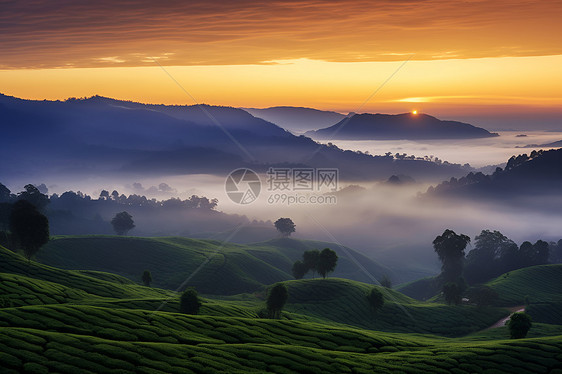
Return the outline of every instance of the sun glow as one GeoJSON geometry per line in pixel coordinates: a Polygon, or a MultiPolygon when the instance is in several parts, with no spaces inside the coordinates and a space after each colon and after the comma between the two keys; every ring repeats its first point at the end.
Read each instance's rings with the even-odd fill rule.
{"type": "Polygon", "coordinates": [[[418,113],[418,111],[417,110],[413,110],[412,113],[413,115],[417,115],[418,113]]]}

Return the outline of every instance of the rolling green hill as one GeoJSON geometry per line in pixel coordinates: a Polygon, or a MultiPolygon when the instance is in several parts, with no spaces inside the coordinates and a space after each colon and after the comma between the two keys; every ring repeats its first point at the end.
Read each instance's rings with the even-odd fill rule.
{"type": "MultiPolygon", "coordinates": [[[[392,290],[384,289],[385,306],[376,313],[370,310],[365,297],[371,285],[351,280],[334,278],[287,281],[290,296],[281,320],[260,319],[257,312],[264,304],[264,289],[252,294],[204,296],[200,314],[195,316],[176,313],[179,305],[178,295],[168,291],[136,285],[120,276],[101,272],[64,270],[28,261],[19,255],[0,247],[0,296],[12,302],[13,307],[0,308],[0,372],[5,373],[131,373],[205,373],[228,372],[261,373],[352,373],[393,372],[416,373],[438,372],[471,373],[484,371],[533,373],[562,371],[562,343],[560,326],[537,324],[529,338],[515,341],[507,340],[506,328],[480,331],[505,315],[506,311],[494,308],[452,307],[436,303],[419,302],[392,290]],[[467,336],[450,338],[472,332],[467,336]]],[[[161,243],[183,245],[182,239],[166,238],[161,243]]]]}
{"type": "MultiPolygon", "coordinates": [[[[552,265],[543,265],[533,266],[512,271],[501,275],[495,279],[485,283],[499,293],[498,305],[522,305],[525,301],[526,295],[531,303],[541,303],[562,302],[562,264],[554,264],[552,265]]],[[[397,286],[396,290],[410,297],[420,300],[427,300],[434,296],[440,292],[434,277],[429,277],[397,286]]]]}
{"type": "Polygon", "coordinates": [[[367,301],[366,295],[372,286],[366,284],[348,280],[331,278],[329,279],[303,280],[286,282],[289,290],[289,298],[287,310],[295,313],[352,326],[380,331],[434,334],[445,336],[460,336],[489,327],[500,319],[508,314],[506,310],[495,308],[478,308],[471,306],[449,306],[441,304],[419,302],[403,295],[398,292],[377,286],[384,295],[385,303],[382,309],[376,312],[372,311],[367,301]]]}
{"type": "Polygon", "coordinates": [[[211,240],[198,240],[178,237],[150,238],[103,236],[56,237],[47,244],[37,256],[39,261],[49,265],[69,269],[94,270],[115,273],[135,281],[140,281],[140,276],[146,268],[152,272],[154,286],[164,288],[175,289],[185,281],[202,264],[206,264],[189,280],[188,285],[196,287],[201,293],[222,295],[256,291],[266,285],[281,281],[292,279],[291,270],[292,264],[301,257],[304,250],[331,248],[338,253],[339,259],[336,271],[333,275],[368,282],[368,277],[347,257],[347,253],[352,253],[371,273],[380,278],[387,270],[359,253],[347,248],[343,249],[330,243],[283,238],[249,245],[227,244],[211,240]]]}
{"type": "MultiPolygon", "coordinates": [[[[121,298],[142,297],[165,297],[169,295],[169,291],[139,286],[121,277],[110,274],[95,273],[60,269],[35,262],[29,262],[20,255],[15,253],[0,246],[0,273],[8,273],[34,279],[55,283],[65,287],[84,291],[89,294],[101,297],[121,298]]],[[[21,282],[34,282],[28,279],[21,282]]]]}
{"type": "Polygon", "coordinates": [[[534,266],[516,270],[506,273],[487,283],[487,285],[494,289],[500,295],[500,302],[507,304],[523,304],[527,295],[531,303],[562,301],[562,264],[557,264],[553,265],[544,265],[534,266]]]}

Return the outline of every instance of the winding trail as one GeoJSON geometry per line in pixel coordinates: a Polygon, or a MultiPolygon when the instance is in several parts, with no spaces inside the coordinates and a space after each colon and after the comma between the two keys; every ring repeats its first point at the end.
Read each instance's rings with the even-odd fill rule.
{"type": "Polygon", "coordinates": [[[517,312],[521,312],[525,311],[525,305],[520,305],[522,306],[517,306],[506,308],[511,312],[510,315],[500,320],[493,325],[487,328],[486,330],[505,326],[505,323],[510,319],[512,314],[517,312]]]}

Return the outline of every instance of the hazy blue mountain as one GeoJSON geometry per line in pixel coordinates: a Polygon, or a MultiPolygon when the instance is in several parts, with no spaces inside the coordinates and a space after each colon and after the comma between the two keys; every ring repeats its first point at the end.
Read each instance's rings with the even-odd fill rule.
{"type": "Polygon", "coordinates": [[[558,141],[557,141],[545,144],[531,144],[521,147],[517,147],[520,148],[555,148],[562,147],[562,140],[558,141]]]}
{"type": "Polygon", "coordinates": [[[426,114],[419,114],[406,113],[397,115],[381,114],[357,114],[343,120],[332,126],[322,129],[305,133],[305,135],[318,139],[365,140],[401,139],[415,140],[420,139],[457,139],[491,137],[498,135],[481,128],[465,123],[454,121],[443,121],[426,114]]]}
{"type": "Polygon", "coordinates": [[[306,136],[296,136],[276,125],[236,108],[204,105],[198,106],[181,106],[149,105],[94,96],[86,99],[71,99],[64,101],[34,101],[0,95],[0,112],[3,135],[0,139],[1,172],[6,176],[63,173],[72,175],[128,172],[145,175],[168,175],[194,173],[223,174],[239,167],[250,167],[258,171],[264,171],[273,165],[339,168],[341,177],[356,180],[376,178],[386,179],[395,173],[409,175],[419,180],[459,176],[467,172],[458,165],[434,163],[422,160],[396,160],[391,156],[372,156],[358,152],[346,151],[332,145],[321,145],[306,136]]]}
{"type": "Polygon", "coordinates": [[[327,127],[337,123],[346,117],[344,114],[331,111],[323,111],[311,108],[284,106],[273,107],[260,109],[254,108],[242,108],[246,111],[256,117],[264,119],[296,134],[301,134],[311,130],[315,130],[327,127]]]}

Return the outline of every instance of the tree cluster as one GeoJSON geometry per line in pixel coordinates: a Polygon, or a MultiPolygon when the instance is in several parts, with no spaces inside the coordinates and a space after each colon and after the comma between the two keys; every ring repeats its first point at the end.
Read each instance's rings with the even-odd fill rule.
{"type": "Polygon", "coordinates": [[[335,251],[328,248],[326,248],[321,251],[317,250],[304,251],[302,260],[297,260],[293,265],[292,270],[293,276],[297,279],[302,279],[309,271],[312,272],[312,278],[317,271],[323,278],[326,278],[327,274],[334,271],[337,265],[338,257],[335,251]]]}
{"type": "Polygon", "coordinates": [[[527,241],[523,242],[519,247],[513,241],[497,231],[483,230],[480,234],[475,237],[475,242],[474,249],[471,250],[466,257],[466,265],[464,271],[464,276],[469,284],[483,283],[504,273],[529,266],[540,265],[548,263],[550,250],[549,245],[546,241],[539,240],[533,244],[527,241]]]}
{"type": "MultiPolygon", "coordinates": [[[[441,284],[444,298],[450,304],[459,304],[463,295],[467,288],[467,282],[471,285],[483,283],[506,272],[524,267],[544,264],[548,263],[550,248],[547,242],[540,240],[533,244],[527,241],[522,243],[519,247],[511,240],[498,231],[483,230],[480,234],[476,236],[474,248],[465,256],[465,249],[471,238],[448,229],[433,241],[433,246],[442,264],[442,271],[438,279],[441,284]]],[[[481,287],[471,289],[471,301],[479,305],[489,305],[497,296],[492,290],[481,287]]],[[[550,243],[558,249],[557,244],[550,243]]]]}

